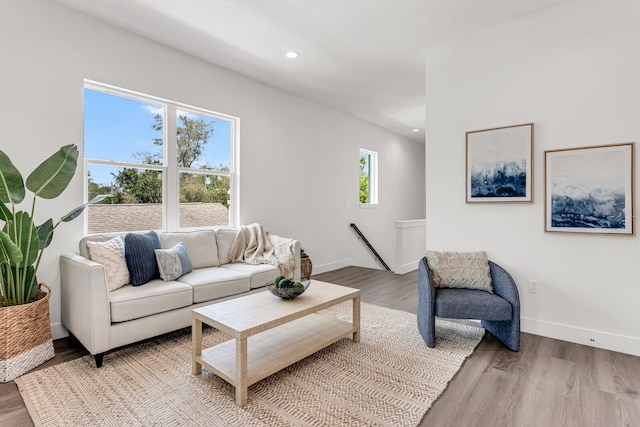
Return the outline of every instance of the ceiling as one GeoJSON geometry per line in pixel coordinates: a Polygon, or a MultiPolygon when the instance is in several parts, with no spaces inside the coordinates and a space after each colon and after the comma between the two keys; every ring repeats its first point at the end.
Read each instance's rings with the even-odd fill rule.
{"type": "Polygon", "coordinates": [[[364,120],[416,141],[424,142],[425,111],[424,74],[425,53],[433,46],[575,0],[179,0],[54,0],[59,3],[225,68],[364,120]],[[299,52],[300,58],[293,60],[285,58],[284,54],[291,50],[299,52]]]}

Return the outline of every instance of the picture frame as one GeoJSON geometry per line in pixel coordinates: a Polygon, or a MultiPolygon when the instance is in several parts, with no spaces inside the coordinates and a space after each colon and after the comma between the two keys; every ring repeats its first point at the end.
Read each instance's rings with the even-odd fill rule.
{"type": "Polygon", "coordinates": [[[466,132],[466,203],[533,203],[533,149],[534,127],[533,123],[514,125],[466,132]]]}
{"type": "Polygon", "coordinates": [[[634,158],[635,142],[616,144],[572,148],[545,151],[545,232],[554,232],[615,235],[631,236],[635,235],[635,202],[634,198],[635,166],[634,158]]]}

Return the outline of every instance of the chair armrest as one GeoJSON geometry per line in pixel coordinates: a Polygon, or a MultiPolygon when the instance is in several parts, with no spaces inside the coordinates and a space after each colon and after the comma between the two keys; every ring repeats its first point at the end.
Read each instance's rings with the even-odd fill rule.
{"type": "Polygon", "coordinates": [[[110,349],[109,344],[110,335],[109,330],[111,322],[109,297],[104,268],[101,264],[94,262],[74,253],[70,253],[60,256],[61,312],[61,320],[64,326],[84,345],[91,354],[102,353],[110,349]]]}
{"type": "Polygon", "coordinates": [[[435,303],[436,292],[432,277],[431,272],[428,266],[427,258],[424,257],[419,261],[418,278],[419,293],[425,297],[425,301],[429,301],[432,307],[435,303]]]}
{"type": "Polygon", "coordinates": [[[419,330],[428,347],[435,348],[435,309],[436,291],[430,271],[428,267],[427,258],[423,257],[419,262],[418,275],[418,306],[417,321],[419,330]]]}
{"type": "Polygon", "coordinates": [[[520,306],[518,290],[515,282],[509,273],[504,269],[498,265],[490,261],[490,273],[492,278],[494,294],[498,295],[509,302],[512,307],[512,319],[509,321],[493,321],[483,320],[482,325],[508,347],[514,351],[518,351],[520,347],[520,306]]]}
{"type": "Polygon", "coordinates": [[[493,292],[504,299],[511,303],[515,311],[517,308],[517,315],[519,318],[519,308],[520,306],[518,289],[515,282],[510,274],[504,269],[498,265],[490,261],[489,260],[490,271],[492,282],[493,292]]]}

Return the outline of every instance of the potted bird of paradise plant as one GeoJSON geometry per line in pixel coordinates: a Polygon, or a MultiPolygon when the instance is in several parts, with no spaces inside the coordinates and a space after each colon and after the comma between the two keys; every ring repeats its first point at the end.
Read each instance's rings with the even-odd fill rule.
{"type": "Polygon", "coordinates": [[[43,252],[51,243],[56,228],[63,222],[68,222],[79,216],[87,205],[101,201],[108,196],[101,196],[72,210],[54,223],[51,218],[38,225],[33,221],[37,199],[55,199],[65,190],[75,173],[77,165],[78,149],[72,143],[61,148],[35,168],[24,181],[22,175],[4,152],[0,150],[0,241],[0,382],[7,382],[52,358],[54,354],[49,315],[49,302],[51,287],[38,281],[37,276],[43,252]],[[25,199],[25,186],[33,195],[29,212],[16,209],[25,199]]]}

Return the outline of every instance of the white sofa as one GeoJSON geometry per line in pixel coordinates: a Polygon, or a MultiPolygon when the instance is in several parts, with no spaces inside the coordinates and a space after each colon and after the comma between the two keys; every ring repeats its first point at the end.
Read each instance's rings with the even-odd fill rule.
{"type": "MultiPolygon", "coordinates": [[[[193,265],[193,271],[173,281],[153,280],[141,286],[126,285],[112,291],[107,286],[104,266],[89,259],[86,241],[104,242],[118,235],[124,238],[126,233],[87,236],[80,241],[79,254],[73,253],[62,255],[60,260],[61,276],[61,322],[94,357],[99,368],[102,364],[104,353],[110,350],[162,334],[190,326],[192,321],[191,310],[195,308],[255,291],[280,274],[279,268],[269,265],[251,265],[243,263],[232,263],[229,258],[229,250],[238,230],[222,229],[185,232],[158,232],[162,248],[169,248],[181,241],[185,244],[193,265]]],[[[294,278],[300,278],[300,242],[292,239],[291,249],[295,258],[294,278]]]]}

